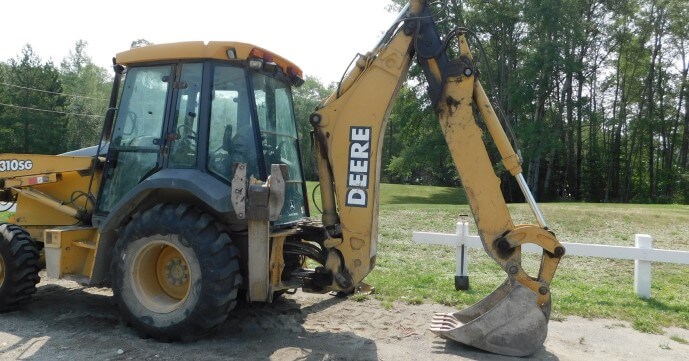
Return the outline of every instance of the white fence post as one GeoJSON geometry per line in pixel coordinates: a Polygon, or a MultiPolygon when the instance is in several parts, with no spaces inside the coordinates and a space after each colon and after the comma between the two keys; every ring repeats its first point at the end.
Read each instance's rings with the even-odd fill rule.
{"type": "Polygon", "coordinates": [[[455,290],[469,290],[468,260],[468,247],[466,243],[468,235],[468,229],[469,227],[467,219],[463,219],[456,223],[456,233],[459,238],[459,242],[456,248],[456,259],[455,290]]]}
{"type": "MultiPolygon", "coordinates": [[[[650,299],[651,295],[651,262],[643,260],[635,259],[634,278],[634,289],[638,297],[646,299],[650,299]]],[[[652,249],[652,236],[645,234],[635,234],[635,247],[639,249],[652,249]]]]}

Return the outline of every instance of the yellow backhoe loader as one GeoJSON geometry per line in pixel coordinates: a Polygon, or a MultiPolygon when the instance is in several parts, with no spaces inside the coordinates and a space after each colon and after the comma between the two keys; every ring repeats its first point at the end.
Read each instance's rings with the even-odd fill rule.
{"type": "Polygon", "coordinates": [[[381,148],[388,114],[414,57],[428,80],[428,91],[464,187],[486,252],[506,271],[507,280],[487,298],[463,312],[435,315],[430,329],[441,336],[502,355],[527,355],[540,348],[546,336],[551,303],[550,284],[564,249],[548,229],[521,175],[520,163],[482,87],[467,44],[465,29],[456,29],[441,39],[427,1],[412,0],[372,51],[358,56],[336,89],[310,116],[315,144],[323,214],[320,220],[310,218],[292,103],[291,87],[303,84],[301,68],[274,53],[253,45],[235,42],[190,42],[147,46],[118,53],[113,60],[115,77],[101,140],[97,146],[56,156],[21,154],[0,154],[0,202],[15,202],[17,209],[9,223],[0,224],[0,312],[23,306],[35,291],[44,257],[48,277],[75,280],[83,284],[110,284],[124,320],[140,334],[162,340],[194,340],[207,334],[224,322],[239,296],[251,302],[269,302],[282,291],[298,288],[308,292],[352,291],[375,266],[377,254],[381,148]],[[539,225],[514,225],[509,214],[483,140],[483,134],[473,115],[479,112],[507,170],[516,177],[539,225]],[[544,248],[539,274],[530,277],[521,266],[521,244],[532,243],[544,248]],[[320,265],[314,269],[306,269],[306,258],[320,265]]]}

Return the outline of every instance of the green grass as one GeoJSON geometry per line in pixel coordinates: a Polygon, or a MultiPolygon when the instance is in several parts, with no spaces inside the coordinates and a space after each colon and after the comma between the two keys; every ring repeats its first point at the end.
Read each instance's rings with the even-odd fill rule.
{"type": "Polygon", "coordinates": [[[689,344],[689,341],[679,336],[675,335],[674,335],[670,337],[670,339],[681,344],[689,344]]]}
{"type": "Polygon", "coordinates": [[[7,221],[8,219],[12,214],[11,212],[0,212],[0,222],[7,221]]]}
{"type": "MultiPolygon", "coordinates": [[[[472,249],[469,254],[470,264],[469,269],[471,289],[467,291],[454,291],[455,251],[452,247],[415,244],[411,242],[412,231],[454,233],[459,214],[471,214],[463,193],[458,189],[381,184],[381,193],[379,250],[376,267],[365,281],[376,287],[375,297],[390,306],[396,300],[410,303],[433,302],[463,308],[482,299],[504,280],[505,274],[482,250],[472,249]]],[[[652,298],[648,300],[638,299],[633,288],[633,261],[567,256],[561,262],[552,285],[553,299],[552,319],[562,319],[571,314],[589,318],[612,318],[631,322],[635,329],[651,333],[661,333],[664,326],[689,327],[689,267],[681,265],[654,263],[652,277],[652,298]]],[[[634,233],[647,233],[654,237],[654,248],[689,250],[689,206],[681,205],[596,204],[585,203],[549,203],[540,205],[550,228],[555,231],[559,241],[634,246],[634,233]]],[[[536,223],[528,206],[524,204],[509,204],[509,208],[515,223],[536,223]]],[[[540,259],[537,255],[525,255],[523,261],[526,270],[533,275],[537,272],[540,259]]],[[[312,207],[313,216],[317,217],[317,211],[312,207]]],[[[471,234],[476,234],[476,228],[472,226],[471,234]]]]}
{"type": "Polygon", "coordinates": [[[357,302],[361,302],[365,301],[369,299],[369,295],[364,293],[357,293],[351,296],[352,300],[356,301],[357,302]]]}
{"type": "MultiPolygon", "coordinates": [[[[400,205],[401,206],[412,204],[425,206],[467,204],[466,196],[463,190],[459,188],[455,188],[428,186],[413,186],[393,184],[381,184],[380,204],[390,206],[400,205]]],[[[313,193],[313,189],[317,186],[317,182],[307,182],[307,186],[309,190],[308,196],[311,201],[311,207],[316,213],[318,212],[314,206],[314,201],[320,208],[320,189],[313,193]],[[313,194],[315,197],[311,199],[313,194]]]]}

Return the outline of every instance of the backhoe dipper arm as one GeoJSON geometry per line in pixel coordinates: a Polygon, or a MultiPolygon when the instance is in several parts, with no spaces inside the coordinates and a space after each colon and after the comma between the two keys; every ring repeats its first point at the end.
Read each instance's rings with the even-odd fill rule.
{"type": "Polygon", "coordinates": [[[550,284],[564,249],[548,229],[522,177],[520,163],[479,81],[464,34],[455,30],[443,41],[440,37],[426,1],[412,0],[392,27],[373,51],[357,58],[355,64],[336,90],[311,117],[318,149],[318,168],[323,206],[323,222],[329,232],[327,269],[333,273],[333,289],[348,289],[359,283],[374,266],[377,248],[381,148],[387,119],[396,95],[406,76],[411,60],[414,54],[428,81],[428,91],[472,210],[485,250],[507,273],[508,279],[489,296],[469,309],[452,314],[437,315],[431,330],[445,337],[496,353],[517,356],[528,355],[540,347],[545,339],[550,311],[550,284]],[[495,173],[483,140],[483,133],[473,117],[476,108],[481,112],[486,128],[498,149],[506,169],[516,178],[540,225],[514,225],[501,192],[499,179],[495,173]],[[541,267],[536,277],[529,276],[521,266],[521,245],[525,243],[534,243],[543,248],[541,267]],[[447,54],[448,43],[453,40],[459,43],[459,57],[451,60],[447,54]]]}

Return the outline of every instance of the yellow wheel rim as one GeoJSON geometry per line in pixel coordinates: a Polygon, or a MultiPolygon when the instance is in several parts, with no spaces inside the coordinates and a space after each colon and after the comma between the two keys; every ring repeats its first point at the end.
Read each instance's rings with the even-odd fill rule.
{"type": "Polygon", "coordinates": [[[188,266],[185,259],[175,247],[165,246],[159,255],[156,269],[157,273],[157,277],[161,287],[165,293],[173,298],[180,300],[184,299],[188,292],[189,288],[189,276],[188,266]]]}
{"type": "Polygon", "coordinates": [[[5,279],[5,265],[3,257],[0,254],[0,288],[3,284],[5,279]]]}
{"type": "Polygon", "coordinates": [[[132,286],[134,292],[141,303],[150,310],[160,313],[166,313],[175,310],[185,301],[189,294],[191,270],[186,259],[177,247],[165,241],[153,241],[142,248],[134,257],[134,266],[132,270],[132,286]]]}

